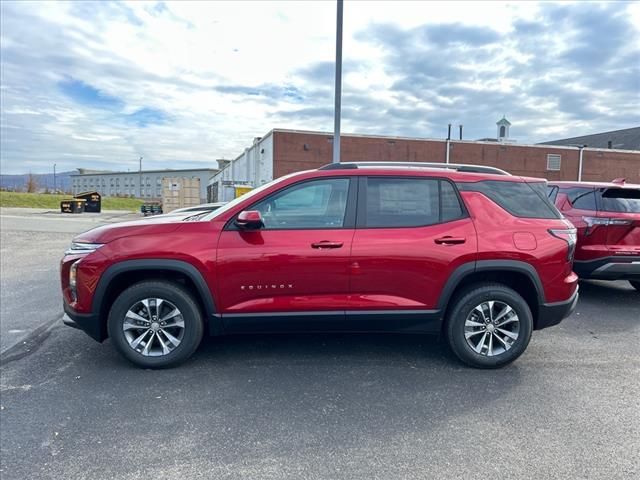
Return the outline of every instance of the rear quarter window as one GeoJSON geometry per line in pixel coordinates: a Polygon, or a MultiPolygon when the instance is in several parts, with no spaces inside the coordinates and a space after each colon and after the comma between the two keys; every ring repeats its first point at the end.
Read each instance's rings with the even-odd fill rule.
{"type": "Polygon", "coordinates": [[[546,182],[527,183],[523,182],[497,181],[488,180],[472,183],[457,183],[459,190],[464,191],[473,191],[481,193],[508,212],[517,217],[558,219],[563,217],[548,198],[546,182]]]}
{"type": "Polygon", "coordinates": [[[640,189],[609,188],[600,191],[601,199],[601,210],[609,212],[617,212],[640,213],[640,189]]]}

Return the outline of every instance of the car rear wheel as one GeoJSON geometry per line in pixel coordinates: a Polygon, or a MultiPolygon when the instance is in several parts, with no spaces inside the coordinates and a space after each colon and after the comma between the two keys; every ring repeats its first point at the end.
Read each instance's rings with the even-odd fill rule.
{"type": "Polygon", "coordinates": [[[130,361],[143,368],[160,368],[174,366],[190,357],[196,350],[203,336],[203,325],[200,310],[194,299],[183,287],[169,282],[155,281],[147,281],[133,285],[120,294],[113,304],[108,319],[109,334],[117,350],[130,361]]]}
{"type": "Polygon", "coordinates": [[[458,358],[465,363],[475,368],[498,368],[514,361],[524,352],[529,342],[533,328],[532,314],[526,301],[515,291],[501,284],[490,284],[477,284],[461,292],[456,298],[447,316],[446,325],[446,333],[449,344],[458,358]]]}
{"type": "Polygon", "coordinates": [[[632,280],[629,281],[629,282],[633,288],[634,288],[638,291],[640,291],[640,281],[632,280]]]}

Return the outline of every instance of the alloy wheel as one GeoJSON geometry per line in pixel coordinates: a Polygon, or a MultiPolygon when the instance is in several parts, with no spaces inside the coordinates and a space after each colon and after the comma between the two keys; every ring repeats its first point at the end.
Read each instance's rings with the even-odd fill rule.
{"type": "Polygon", "coordinates": [[[472,309],[465,320],[464,331],[466,342],[477,354],[491,357],[502,354],[512,348],[519,335],[520,321],[516,312],[511,306],[504,302],[500,301],[489,300],[481,303],[472,309]]]}
{"type": "Polygon", "coordinates": [[[181,312],[173,303],[161,298],[146,298],[135,303],[126,312],[122,327],[127,342],[132,349],[144,356],[166,356],[181,344],[185,331],[185,323],[181,312]]]}

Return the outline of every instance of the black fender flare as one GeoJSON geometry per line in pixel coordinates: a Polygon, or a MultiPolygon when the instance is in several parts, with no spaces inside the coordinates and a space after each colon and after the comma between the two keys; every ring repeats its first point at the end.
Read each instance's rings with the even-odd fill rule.
{"type": "Polygon", "coordinates": [[[194,284],[205,310],[205,323],[209,328],[211,335],[222,334],[222,324],[211,292],[201,272],[195,267],[186,261],[170,259],[138,259],[120,261],[108,267],[99,279],[93,298],[92,313],[99,319],[103,306],[104,298],[111,283],[115,277],[123,273],[144,270],[159,270],[177,272],[189,278],[194,284]]]}
{"type": "Polygon", "coordinates": [[[520,273],[526,275],[531,281],[534,286],[539,305],[545,304],[545,298],[543,286],[537,271],[531,264],[522,261],[514,260],[481,260],[468,262],[461,265],[454,270],[445,284],[438,301],[437,308],[444,312],[454,292],[460,283],[469,275],[478,272],[487,271],[510,271],[520,273]]]}

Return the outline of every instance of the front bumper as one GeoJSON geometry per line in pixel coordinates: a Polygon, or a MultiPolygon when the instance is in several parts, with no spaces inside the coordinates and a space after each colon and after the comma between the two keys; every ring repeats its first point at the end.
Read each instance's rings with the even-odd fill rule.
{"type": "Polygon", "coordinates": [[[541,304],[539,308],[537,321],[535,325],[535,329],[538,330],[559,324],[564,319],[571,315],[575,309],[579,298],[578,287],[575,292],[568,300],[560,302],[541,304]]]}
{"type": "Polygon", "coordinates": [[[63,323],[68,326],[84,331],[88,335],[96,341],[101,342],[107,338],[107,333],[105,328],[101,324],[97,315],[92,314],[82,314],[75,311],[65,302],[63,302],[63,307],[65,314],[63,317],[63,323]]]}
{"type": "Polygon", "coordinates": [[[640,256],[610,256],[594,260],[584,261],[575,261],[573,268],[580,278],[591,279],[616,280],[640,280],[640,256]]]}

